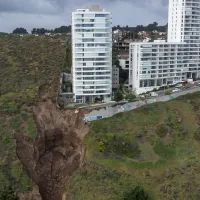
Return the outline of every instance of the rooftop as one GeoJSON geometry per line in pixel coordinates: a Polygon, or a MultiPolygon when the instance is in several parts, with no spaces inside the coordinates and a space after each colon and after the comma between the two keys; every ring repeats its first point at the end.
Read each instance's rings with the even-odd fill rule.
{"type": "Polygon", "coordinates": [[[106,10],[102,8],[101,9],[100,5],[91,5],[86,8],[88,9],[77,9],[77,12],[103,12],[106,10]]]}

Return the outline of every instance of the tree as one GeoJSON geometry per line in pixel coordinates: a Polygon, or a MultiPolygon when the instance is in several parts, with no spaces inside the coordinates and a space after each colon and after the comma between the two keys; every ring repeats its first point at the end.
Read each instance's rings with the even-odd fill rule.
{"type": "Polygon", "coordinates": [[[72,60],[71,53],[71,46],[68,45],[66,48],[65,56],[63,68],[63,71],[67,73],[71,73],[72,60]]]}
{"type": "Polygon", "coordinates": [[[119,75],[120,79],[121,82],[119,83],[123,83],[128,79],[129,75],[129,71],[127,70],[122,69],[120,65],[119,75]]]}
{"type": "Polygon", "coordinates": [[[69,33],[71,30],[71,26],[70,25],[68,26],[62,26],[58,28],[56,28],[54,29],[54,33],[69,33]]]}
{"type": "Polygon", "coordinates": [[[124,196],[123,200],[148,200],[148,195],[146,194],[145,193],[143,189],[144,188],[142,188],[138,186],[136,187],[129,192],[125,193],[124,196]]]}
{"type": "Polygon", "coordinates": [[[126,32],[127,31],[129,30],[129,26],[127,25],[125,28],[126,32]]]}
{"type": "Polygon", "coordinates": [[[11,186],[7,186],[9,187],[5,187],[2,192],[1,190],[0,192],[0,200],[19,200],[19,199],[18,195],[17,197],[14,191],[11,186]]]}
{"type": "Polygon", "coordinates": [[[121,91],[119,90],[117,90],[114,94],[114,100],[118,102],[122,100],[123,100],[123,95],[121,91]]]}
{"type": "Polygon", "coordinates": [[[121,29],[120,25],[117,25],[117,29],[121,30],[119,29],[121,29]]]}
{"type": "Polygon", "coordinates": [[[28,34],[27,30],[21,27],[22,28],[16,28],[14,31],[13,29],[13,34],[28,34]]]}
{"type": "Polygon", "coordinates": [[[156,28],[158,25],[158,24],[159,23],[155,22],[153,23],[156,28]]]}
{"type": "Polygon", "coordinates": [[[130,101],[134,101],[136,98],[136,96],[135,95],[130,93],[131,94],[127,94],[125,99],[130,101]]]}
{"type": "Polygon", "coordinates": [[[49,30],[44,28],[33,28],[31,32],[32,34],[36,34],[43,35],[46,33],[53,33],[53,30],[49,30]]]}

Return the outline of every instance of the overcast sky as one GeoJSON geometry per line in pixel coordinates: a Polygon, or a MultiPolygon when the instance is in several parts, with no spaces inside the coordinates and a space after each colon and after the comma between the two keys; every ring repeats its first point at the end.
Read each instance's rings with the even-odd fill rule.
{"type": "Polygon", "coordinates": [[[43,28],[53,29],[62,25],[71,25],[71,12],[74,11],[78,8],[85,8],[89,5],[94,4],[99,4],[108,11],[111,11],[113,16],[113,25],[130,26],[134,26],[139,24],[146,25],[152,22],[157,21],[161,25],[165,25],[167,22],[168,4],[168,0],[0,0],[0,32],[11,32],[17,27],[23,27],[30,31],[34,28],[43,28]]]}

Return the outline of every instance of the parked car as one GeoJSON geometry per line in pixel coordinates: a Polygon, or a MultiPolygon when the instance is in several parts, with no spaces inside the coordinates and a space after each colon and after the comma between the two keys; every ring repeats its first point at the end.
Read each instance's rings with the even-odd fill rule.
{"type": "Polygon", "coordinates": [[[152,92],[149,94],[153,97],[157,97],[158,95],[158,93],[156,92],[152,92]]]}
{"type": "Polygon", "coordinates": [[[180,89],[176,88],[171,91],[174,93],[180,91],[180,89]]]}
{"type": "Polygon", "coordinates": [[[178,88],[182,87],[182,84],[178,84],[174,87],[178,88]]]}

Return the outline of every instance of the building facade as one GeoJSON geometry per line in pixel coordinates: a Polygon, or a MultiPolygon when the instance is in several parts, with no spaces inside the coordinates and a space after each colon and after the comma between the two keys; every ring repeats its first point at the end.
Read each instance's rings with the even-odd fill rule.
{"type": "Polygon", "coordinates": [[[156,41],[152,43],[131,43],[130,46],[129,58],[130,62],[129,79],[129,84],[133,91],[137,93],[141,93],[153,90],[154,88],[158,88],[162,86],[171,84],[175,84],[181,81],[189,79],[198,80],[200,77],[200,0],[169,0],[169,8],[168,31],[168,42],[162,41],[156,41]]]}
{"type": "Polygon", "coordinates": [[[77,11],[72,13],[72,65],[73,87],[73,91],[75,95],[75,99],[76,103],[93,103],[97,97],[103,101],[107,101],[111,100],[112,88],[112,20],[111,13],[106,11],[98,6],[92,6],[87,9],[77,9],[77,11]]]}
{"type": "Polygon", "coordinates": [[[115,89],[119,88],[120,87],[119,78],[119,68],[115,66],[113,66],[112,69],[112,88],[115,89]]]}
{"type": "Polygon", "coordinates": [[[127,58],[123,57],[125,58],[119,58],[119,63],[123,70],[129,70],[129,57],[127,58]]]}
{"type": "Polygon", "coordinates": [[[183,69],[183,66],[186,64],[184,58],[184,52],[186,48],[185,44],[181,43],[176,43],[170,42],[170,43],[163,41],[155,41],[157,42],[141,43],[132,43],[130,46],[130,66],[132,66],[129,72],[129,84],[132,89],[138,94],[153,90],[154,88],[158,88],[165,85],[174,84],[179,82],[186,78],[185,77],[183,69]]]}

